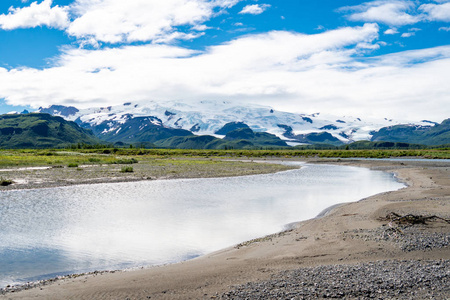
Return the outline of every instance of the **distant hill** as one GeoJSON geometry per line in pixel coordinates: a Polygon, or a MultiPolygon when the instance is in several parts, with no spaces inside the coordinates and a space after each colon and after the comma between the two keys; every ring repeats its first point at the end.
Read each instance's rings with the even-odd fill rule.
{"type": "Polygon", "coordinates": [[[96,144],[101,142],[90,131],[79,127],[75,122],[67,121],[60,117],[56,117],[45,113],[34,113],[30,114],[10,115],[0,115],[0,148],[6,149],[21,148],[59,148],[79,143],[92,144],[96,144]]]}
{"type": "Polygon", "coordinates": [[[222,140],[216,138],[212,136],[205,135],[203,136],[176,136],[163,140],[158,141],[154,144],[157,146],[167,148],[191,149],[216,149],[215,142],[222,140]]]}
{"type": "Polygon", "coordinates": [[[65,107],[67,106],[57,105],[52,105],[51,107],[45,108],[40,107],[39,110],[40,113],[47,113],[52,115],[57,114],[58,114],[64,117],[69,117],[79,112],[80,111],[76,108],[71,106],[65,107]]]}
{"type": "Polygon", "coordinates": [[[220,139],[209,135],[193,136],[176,136],[155,142],[158,147],[189,149],[248,149],[264,147],[287,147],[286,143],[276,136],[268,133],[263,133],[253,132],[249,127],[245,127],[228,132],[224,139],[220,139]]]}
{"type": "Polygon", "coordinates": [[[439,145],[450,144],[450,119],[446,119],[441,124],[437,124],[433,126],[407,125],[400,125],[385,127],[377,131],[371,132],[372,136],[371,141],[377,141],[394,142],[418,144],[429,145],[439,145]]]}
{"type": "Polygon", "coordinates": [[[288,146],[286,142],[282,140],[278,137],[276,135],[264,132],[255,132],[249,128],[240,128],[227,133],[224,139],[227,141],[246,140],[252,143],[257,146],[279,146],[284,147],[288,146]]]}
{"type": "Polygon", "coordinates": [[[250,128],[248,125],[242,122],[230,122],[226,124],[222,127],[222,128],[215,132],[215,134],[221,135],[225,135],[234,130],[244,128],[250,128]]]}
{"type": "Polygon", "coordinates": [[[105,122],[97,126],[91,127],[96,135],[103,140],[109,142],[119,142],[119,141],[130,144],[131,143],[138,143],[145,142],[150,143],[176,136],[191,136],[194,134],[187,130],[167,127],[163,125],[161,120],[155,117],[150,116],[148,117],[144,117],[128,118],[126,121],[119,124],[113,130],[104,123],[112,123],[110,122],[105,122]]]}

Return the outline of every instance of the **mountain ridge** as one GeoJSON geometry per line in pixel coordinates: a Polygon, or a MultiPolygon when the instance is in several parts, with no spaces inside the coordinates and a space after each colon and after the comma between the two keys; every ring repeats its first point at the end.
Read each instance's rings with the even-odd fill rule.
{"type": "MultiPolygon", "coordinates": [[[[159,145],[192,144],[194,140],[204,145],[205,140],[197,139],[190,135],[201,136],[207,135],[224,140],[229,132],[242,128],[249,128],[255,133],[265,133],[272,134],[291,146],[306,144],[329,144],[337,146],[363,140],[380,140],[378,132],[384,128],[396,128],[395,126],[430,128],[440,125],[438,123],[426,120],[407,124],[387,118],[377,120],[358,117],[325,115],[320,113],[308,114],[279,111],[267,106],[248,104],[244,105],[225,101],[201,101],[189,104],[173,101],[162,104],[154,101],[144,102],[126,102],[121,105],[83,109],[78,109],[74,107],[52,106],[37,111],[46,111],[63,117],[68,120],[74,121],[84,128],[91,129],[97,137],[108,142],[136,143],[141,142],[156,142],[178,136],[184,136],[185,140],[175,138],[166,142],[160,142],[159,145]],[[137,126],[143,120],[147,120],[147,126],[143,125],[137,126]]],[[[272,146],[278,146],[277,141],[273,140],[272,146]]],[[[387,140],[389,141],[409,142],[404,140],[397,140],[387,140]]],[[[444,137],[443,143],[450,143],[444,137]]],[[[442,140],[435,138],[435,143],[442,140]]],[[[215,141],[216,145],[223,144],[215,141]]],[[[412,142],[417,144],[417,139],[412,142]]]]}
{"type": "Polygon", "coordinates": [[[91,131],[82,128],[72,121],[68,121],[60,117],[44,113],[32,113],[30,114],[14,114],[0,115],[0,148],[6,148],[10,149],[17,148],[59,148],[79,143],[90,144],[96,144],[101,142],[95,137],[91,131]]]}
{"type": "Polygon", "coordinates": [[[126,102],[121,105],[81,109],[68,116],[58,112],[59,107],[50,106],[47,110],[52,111],[54,115],[60,115],[68,120],[75,121],[83,127],[94,129],[101,124],[108,126],[107,131],[115,131],[131,117],[153,117],[160,120],[164,127],[188,130],[198,135],[209,135],[222,137],[226,134],[221,135],[216,133],[228,123],[244,123],[255,132],[266,132],[274,134],[283,139],[290,140],[284,136],[285,130],[277,125],[285,125],[291,127],[293,135],[326,132],[344,143],[371,138],[370,132],[386,126],[402,124],[389,119],[374,120],[368,119],[363,121],[360,117],[342,116],[328,116],[320,113],[308,114],[279,111],[267,106],[249,104],[243,105],[225,101],[203,101],[193,104],[187,104],[173,101],[162,104],[152,101],[146,102],[126,102]]]}

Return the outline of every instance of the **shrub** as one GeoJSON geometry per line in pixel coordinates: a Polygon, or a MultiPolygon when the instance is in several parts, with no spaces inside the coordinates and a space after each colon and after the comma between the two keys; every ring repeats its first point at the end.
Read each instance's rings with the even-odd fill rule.
{"type": "Polygon", "coordinates": [[[69,163],[68,166],[70,168],[77,168],[79,165],[76,163],[69,163]]]}
{"type": "Polygon", "coordinates": [[[130,159],[121,159],[113,161],[112,164],[131,164],[138,163],[138,160],[134,159],[136,158],[132,158],[130,159]]]}
{"type": "Polygon", "coordinates": [[[2,178],[4,177],[0,177],[0,186],[7,186],[12,184],[13,182],[14,181],[7,179],[2,178]]]}
{"type": "Polygon", "coordinates": [[[125,173],[134,172],[134,171],[133,167],[129,167],[130,166],[126,167],[122,167],[121,172],[125,173]]]}

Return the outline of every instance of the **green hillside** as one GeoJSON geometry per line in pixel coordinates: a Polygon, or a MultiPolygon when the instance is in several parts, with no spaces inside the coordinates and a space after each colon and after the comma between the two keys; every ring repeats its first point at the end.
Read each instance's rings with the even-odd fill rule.
{"type": "Polygon", "coordinates": [[[188,149],[216,149],[213,145],[216,140],[221,140],[211,136],[205,135],[203,136],[176,136],[163,140],[155,142],[155,145],[159,147],[169,148],[188,149]]]}
{"type": "Polygon", "coordinates": [[[377,141],[394,142],[418,144],[429,145],[439,145],[450,144],[450,119],[446,119],[441,124],[437,124],[434,126],[401,125],[381,128],[380,130],[372,133],[373,135],[371,141],[377,141]]]}
{"type": "Polygon", "coordinates": [[[29,148],[60,148],[79,143],[90,144],[96,144],[100,142],[90,131],[79,127],[76,123],[67,121],[62,118],[43,113],[33,113],[31,114],[9,115],[0,115],[0,148],[6,149],[29,148]]]}
{"type": "Polygon", "coordinates": [[[155,142],[155,145],[159,147],[185,149],[250,149],[264,147],[287,147],[286,143],[274,135],[267,133],[254,132],[249,128],[241,128],[229,132],[224,139],[219,139],[209,135],[197,136],[176,136],[155,142]]]}
{"type": "Polygon", "coordinates": [[[249,128],[240,128],[227,133],[224,139],[227,141],[246,140],[257,146],[279,146],[284,147],[288,146],[285,142],[275,135],[269,133],[263,132],[255,132],[249,128]]]}
{"type": "Polygon", "coordinates": [[[237,129],[245,128],[249,128],[249,126],[242,122],[231,122],[226,124],[225,124],[222,128],[215,132],[215,134],[224,135],[228,134],[228,133],[237,129]]]}

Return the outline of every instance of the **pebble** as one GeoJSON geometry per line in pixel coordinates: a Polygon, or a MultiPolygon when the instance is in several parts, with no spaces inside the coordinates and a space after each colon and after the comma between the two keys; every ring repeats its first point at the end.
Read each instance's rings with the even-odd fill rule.
{"type": "Polygon", "coordinates": [[[424,231],[424,225],[416,225],[414,226],[403,226],[393,227],[383,226],[376,229],[366,230],[361,229],[343,233],[348,237],[362,239],[366,241],[388,242],[398,246],[401,250],[406,252],[417,251],[429,251],[435,249],[445,248],[450,246],[450,234],[447,232],[434,232],[424,231]]]}
{"type": "Polygon", "coordinates": [[[235,287],[221,295],[221,299],[323,299],[327,298],[364,299],[450,299],[450,260],[434,260],[430,261],[410,260],[397,261],[392,260],[367,263],[362,263],[354,265],[329,265],[310,268],[303,268],[291,271],[285,271],[275,275],[269,280],[261,282],[255,282],[235,287]]]}

